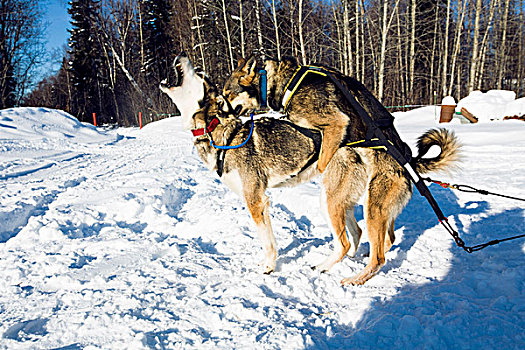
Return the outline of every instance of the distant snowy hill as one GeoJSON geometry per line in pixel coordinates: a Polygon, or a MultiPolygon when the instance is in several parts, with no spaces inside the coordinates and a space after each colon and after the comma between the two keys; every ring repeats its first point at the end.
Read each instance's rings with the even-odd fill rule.
{"type": "MultiPolygon", "coordinates": [[[[291,188],[270,190],[272,222],[279,248],[277,271],[263,276],[258,265],[262,254],[255,227],[243,202],[204,167],[193,148],[191,134],[183,129],[177,117],[153,123],[142,129],[124,128],[106,131],[83,124],[64,112],[40,108],[0,110],[0,348],[11,349],[396,349],[525,349],[525,240],[507,242],[470,255],[455,246],[447,232],[442,229],[425,200],[417,192],[396,222],[396,240],[380,273],[362,287],[340,287],[340,280],[358,272],[367,264],[369,247],[361,204],[356,209],[356,217],[365,233],[356,258],[346,258],[324,275],[309,269],[330,253],[331,235],[325,218],[320,214],[318,181],[291,188]]],[[[513,120],[470,125],[452,124],[439,126],[453,130],[464,145],[460,171],[431,177],[525,198],[525,123],[513,120]]],[[[525,232],[525,212],[523,202],[454,191],[432,184],[431,189],[446,215],[470,245],[525,232]]],[[[427,107],[396,115],[395,123],[402,137],[412,146],[427,128],[438,127],[439,109],[427,107]]]]}

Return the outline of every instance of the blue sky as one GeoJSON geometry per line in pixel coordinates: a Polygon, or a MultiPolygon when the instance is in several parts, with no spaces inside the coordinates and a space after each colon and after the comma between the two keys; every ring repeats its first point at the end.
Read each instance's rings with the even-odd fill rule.
{"type": "MultiPolygon", "coordinates": [[[[44,14],[44,21],[48,23],[47,30],[47,37],[46,35],[47,42],[46,47],[48,52],[51,53],[57,50],[61,50],[66,43],[69,36],[67,30],[70,26],[69,20],[69,16],[67,13],[67,0],[48,0],[43,3],[42,7],[44,14]]],[[[50,62],[50,66],[49,69],[58,69],[60,63],[50,62]]]]}

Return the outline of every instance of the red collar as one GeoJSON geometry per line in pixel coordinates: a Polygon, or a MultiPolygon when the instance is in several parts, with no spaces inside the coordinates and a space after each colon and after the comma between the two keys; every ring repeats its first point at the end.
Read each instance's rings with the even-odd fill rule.
{"type": "Polygon", "coordinates": [[[194,137],[196,137],[211,133],[217,126],[220,122],[218,118],[216,117],[214,117],[211,121],[209,125],[205,128],[203,128],[191,130],[193,134],[194,137]]]}

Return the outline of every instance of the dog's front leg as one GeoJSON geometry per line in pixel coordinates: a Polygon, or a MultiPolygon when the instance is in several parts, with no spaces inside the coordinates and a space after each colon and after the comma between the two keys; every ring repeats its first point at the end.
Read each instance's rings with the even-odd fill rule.
{"type": "Polygon", "coordinates": [[[262,262],[264,274],[268,274],[274,271],[276,264],[277,253],[276,248],[276,242],[271,225],[269,213],[269,199],[264,193],[264,191],[255,191],[257,192],[245,195],[247,204],[253,219],[257,227],[257,232],[262,244],[264,252],[264,258],[262,262]]]}
{"type": "Polygon", "coordinates": [[[337,151],[346,135],[346,128],[347,124],[346,120],[347,116],[341,113],[341,120],[334,119],[332,123],[320,128],[322,133],[322,138],[321,149],[318,160],[317,165],[319,171],[323,173],[336,151],[337,151]]]}

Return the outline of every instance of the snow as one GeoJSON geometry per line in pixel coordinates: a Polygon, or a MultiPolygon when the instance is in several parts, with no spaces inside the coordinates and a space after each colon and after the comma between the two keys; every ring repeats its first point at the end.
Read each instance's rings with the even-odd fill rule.
{"type": "Polygon", "coordinates": [[[523,98],[516,100],[516,92],[505,90],[490,90],[485,93],[478,91],[473,91],[466,97],[460,100],[456,107],[456,112],[460,112],[461,108],[465,108],[482,122],[485,122],[495,120],[500,120],[507,116],[522,116],[525,112],[525,99],[523,98]]]}
{"type": "MultiPolygon", "coordinates": [[[[191,133],[183,131],[179,118],[157,121],[140,130],[133,128],[104,131],[82,123],[61,111],[20,108],[0,111],[0,341],[0,348],[13,349],[125,349],[232,349],[323,349],[490,348],[521,349],[525,347],[525,272],[523,268],[524,240],[506,242],[470,255],[455,246],[422,197],[416,193],[396,222],[396,240],[380,273],[363,286],[341,288],[339,281],[365,268],[369,244],[365,233],[356,257],[345,259],[323,275],[310,269],[330,253],[331,236],[325,219],[320,214],[318,181],[293,188],[271,190],[271,215],[280,255],[275,273],[263,276],[257,264],[263,255],[255,228],[244,203],[203,166],[192,146],[191,133]]],[[[515,120],[469,125],[454,124],[440,125],[455,131],[464,146],[461,171],[432,177],[448,182],[458,183],[525,198],[525,123],[515,120]]],[[[430,188],[452,223],[470,245],[525,232],[523,202],[454,191],[434,185],[430,188]]],[[[436,125],[439,109],[428,107],[396,115],[396,128],[412,147],[420,133],[436,125]]],[[[360,226],[365,228],[361,205],[355,210],[360,226]]]]}
{"type": "Polygon", "coordinates": [[[441,105],[446,105],[455,106],[456,104],[455,99],[451,96],[447,96],[443,98],[442,101],[441,105]]]}

